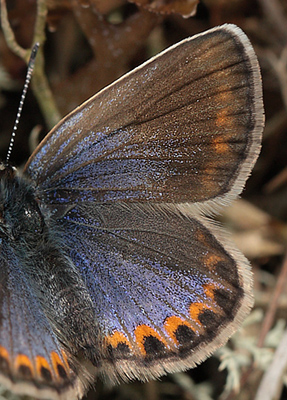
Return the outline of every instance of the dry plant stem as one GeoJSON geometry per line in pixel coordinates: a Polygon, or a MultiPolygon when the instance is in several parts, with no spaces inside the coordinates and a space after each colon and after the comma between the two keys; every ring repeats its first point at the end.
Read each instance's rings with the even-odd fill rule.
{"type": "Polygon", "coordinates": [[[282,378],[287,367],[287,330],[285,330],[282,338],[277,348],[273,358],[272,362],[267,370],[264,375],[262,379],[256,394],[255,400],[272,400],[279,399],[282,390],[283,380],[282,378]]]}
{"type": "Polygon", "coordinates": [[[283,109],[279,111],[267,121],[264,131],[263,136],[263,140],[265,140],[270,137],[275,133],[273,132],[285,132],[287,129],[287,115],[286,111],[283,109]]]}
{"type": "Polygon", "coordinates": [[[32,83],[32,87],[33,91],[45,120],[47,126],[50,131],[53,127],[57,124],[61,118],[61,116],[58,110],[52,93],[50,89],[48,80],[44,72],[44,63],[43,52],[41,51],[37,57],[37,61],[38,65],[42,64],[42,67],[35,67],[32,83]]]}
{"type": "Polygon", "coordinates": [[[158,387],[157,382],[153,381],[149,381],[151,382],[147,382],[144,387],[145,389],[145,397],[150,400],[160,400],[160,397],[158,391],[158,387]]]}
{"type": "MultiPolygon", "coordinates": [[[[45,39],[45,28],[47,11],[46,4],[46,0],[38,0],[37,5],[37,16],[34,35],[32,44],[39,42],[40,46],[38,53],[32,80],[32,86],[35,97],[36,97],[46,122],[48,128],[52,128],[60,119],[60,115],[58,111],[44,71],[43,46],[45,39]]],[[[16,41],[15,36],[8,20],[6,4],[6,0],[1,0],[1,23],[6,42],[10,49],[27,63],[29,59],[31,51],[30,49],[27,50],[22,48],[16,41]]]]}
{"type": "MultiPolygon", "coordinates": [[[[287,279],[287,252],[285,256],[279,277],[278,278],[273,297],[271,301],[262,325],[261,333],[258,340],[257,345],[259,348],[263,346],[266,336],[269,331],[270,330],[274,320],[275,313],[277,309],[278,304],[280,295],[281,295],[286,287],[287,279]]],[[[240,382],[240,386],[242,387],[245,385],[254,369],[254,363],[242,376],[240,382]]],[[[236,394],[232,391],[225,400],[231,400],[235,399],[236,394]]]]}
{"type": "Polygon", "coordinates": [[[39,53],[37,57],[37,62],[35,65],[34,76],[32,82],[32,86],[35,97],[36,97],[41,110],[48,128],[50,129],[56,125],[60,121],[61,117],[56,104],[45,73],[44,67],[43,44],[45,40],[45,29],[47,13],[47,7],[46,0],[37,0],[37,15],[35,27],[35,32],[33,42],[38,42],[43,45],[40,46],[39,53]]]}
{"type": "Polygon", "coordinates": [[[284,259],[282,267],[277,282],[274,292],[273,297],[271,301],[262,325],[261,333],[258,340],[257,346],[262,347],[264,343],[265,338],[271,327],[273,323],[279,300],[280,295],[286,290],[287,278],[287,254],[286,252],[284,259]]]}
{"type": "Polygon", "coordinates": [[[287,184],[287,167],[286,167],[281,171],[270,181],[264,186],[264,189],[265,193],[272,193],[287,184]]]}
{"type": "Polygon", "coordinates": [[[45,41],[46,37],[45,32],[46,21],[47,15],[47,0],[37,0],[37,16],[35,24],[35,31],[33,41],[33,43],[38,42],[42,45],[45,41]]]}
{"type": "Polygon", "coordinates": [[[279,81],[282,95],[282,99],[283,99],[286,112],[287,112],[287,44],[283,49],[281,53],[280,58],[277,58],[274,53],[270,52],[269,54],[268,52],[267,58],[272,67],[276,74],[279,81]]]}
{"type": "Polygon", "coordinates": [[[16,41],[14,33],[12,29],[8,20],[8,17],[6,4],[6,0],[1,0],[1,25],[8,47],[17,55],[27,63],[28,63],[30,54],[30,49],[28,50],[23,49],[16,41]]]}
{"type": "Polygon", "coordinates": [[[264,12],[266,16],[270,21],[274,30],[276,29],[279,34],[286,43],[287,40],[287,22],[285,18],[284,17],[284,12],[283,8],[279,2],[278,0],[260,0],[261,5],[264,12]]]}

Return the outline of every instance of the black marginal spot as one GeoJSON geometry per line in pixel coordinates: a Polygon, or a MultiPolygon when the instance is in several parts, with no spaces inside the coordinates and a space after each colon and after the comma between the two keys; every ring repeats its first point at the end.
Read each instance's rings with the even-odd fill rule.
{"type": "Polygon", "coordinates": [[[41,368],[41,376],[46,382],[50,382],[52,381],[52,377],[51,373],[48,369],[43,366],[41,368]]]}
{"type": "Polygon", "coordinates": [[[244,293],[242,288],[238,287],[234,287],[231,292],[223,289],[216,289],[214,293],[214,298],[217,304],[219,305],[226,315],[227,319],[232,320],[234,316],[236,311],[241,304],[242,302],[242,298],[244,297],[244,293]]]}
{"type": "Polygon", "coordinates": [[[20,365],[18,369],[19,376],[20,375],[22,376],[20,377],[27,379],[32,377],[33,375],[30,367],[26,365],[20,365]]]}
{"type": "Polygon", "coordinates": [[[194,334],[193,340],[190,342],[186,342],[185,344],[181,344],[178,350],[179,351],[178,355],[183,359],[184,359],[192,353],[197,347],[201,345],[204,340],[204,337],[201,335],[196,335],[194,334]]]}
{"type": "Polygon", "coordinates": [[[223,323],[226,322],[226,318],[223,319],[223,317],[217,314],[210,310],[204,310],[199,316],[198,318],[204,327],[205,331],[205,338],[209,341],[213,339],[216,335],[218,332],[218,330],[223,323]]]}
{"type": "Polygon", "coordinates": [[[8,373],[10,371],[9,364],[8,360],[4,357],[0,356],[0,370],[4,372],[4,373],[8,373]]]}
{"type": "Polygon", "coordinates": [[[191,328],[184,324],[180,325],[179,325],[175,332],[175,336],[178,341],[180,345],[189,345],[190,348],[194,341],[196,337],[196,336],[194,332],[191,328]]]}
{"type": "Polygon", "coordinates": [[[60,377],[65,380],[66,378],[67,380],[67,375],[66,371],[62,365],[61,364],[57,364],[57,370],[60,377]]]}
{"type": "Polygon", "coordinates": [[[116,347],[111,346],[113,345],[108,345],[107,348],[108,354],[111,359],[119,359],[128,358],[131,356],[131,352],[129,347],[126,343],[122,342],[119,342],[116,347]]]}
{"type": "Polygon", "coordinates": [[[232,286],[236,286],[235,287],[239,285],[239,278],[235,263],[232,259],[224,261],[219,261],[216,265],[216,271],[218,274],[220,276],[225,280],[229,282],[232,286]]]}
{"type": "Polygon", "coordinates": [[[125,343],[124,342],[120,342],[117,346],[115,350],[121,355],[128,355],[130,354],[130,350],[129,346],[125,343]]]}
{"type": "Polygon", "coordinates": [[[150,335],[145,337],[143,342],[144,348],[146,352],[148,358],[162,357],[166,354],[166,350],[165,346],[159,339],[154,336],[150,335]]]}

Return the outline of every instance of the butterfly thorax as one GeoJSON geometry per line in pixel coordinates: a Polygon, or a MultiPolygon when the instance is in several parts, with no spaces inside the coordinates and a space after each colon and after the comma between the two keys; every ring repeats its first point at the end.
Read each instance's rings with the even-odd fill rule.
{"type": "Polygon", "coordinates": [[[19,241],[24,240],[26,243],[32,239],[34,244],[41,238],[45,225],[44,220],[35,197],[33,187],[23,178],[18,175],[15,168],[9,165],[1,164],[0,167],[0,237],[7,237],[13,241],[19,241]]]}

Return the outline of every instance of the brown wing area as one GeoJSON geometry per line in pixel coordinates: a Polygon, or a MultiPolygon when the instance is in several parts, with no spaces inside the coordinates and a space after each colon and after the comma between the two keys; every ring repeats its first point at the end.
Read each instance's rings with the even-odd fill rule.
{"type": "Polygon", "coordinates": [[[258,156],[264,120],[260,72],[254,51],[248,39],[240,29],[232,25],[225,25],[183,41],[167,50],[117,81],[83,104],[59,123],[50,133],[31,157],[26,167],[26,173],[35,180],[51,201],[60,202],[73,202],[79,198],[95,201],[137,201],[142,200],[172,202],[205,202],[209,200],[235,197],[241,190],[258,156]]]}

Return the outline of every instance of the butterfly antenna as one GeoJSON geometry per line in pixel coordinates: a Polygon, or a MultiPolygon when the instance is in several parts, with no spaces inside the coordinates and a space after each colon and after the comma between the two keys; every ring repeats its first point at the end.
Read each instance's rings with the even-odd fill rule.
{"type": "Polygon", "coordinates": [[[39,43],[35,43],[32,49],[28,65],[26,77],[20,101],[16,118],[11,137],[10,142],[7,153],[6,162],[8,164],[11,154],[13,147],[16,134],[24,102],[27,92],[29,84],[31,80],[35,62],[36,57],[39,46],[39,43]]]}

